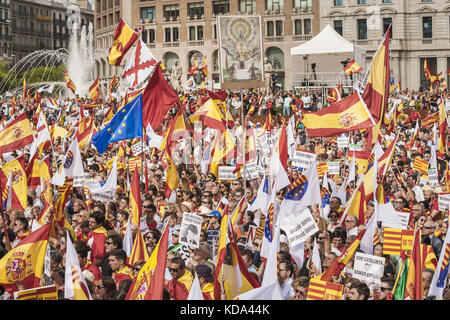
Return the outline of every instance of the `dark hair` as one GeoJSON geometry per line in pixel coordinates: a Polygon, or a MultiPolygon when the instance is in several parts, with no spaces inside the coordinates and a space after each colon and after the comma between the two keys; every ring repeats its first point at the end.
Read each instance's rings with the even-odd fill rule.
{"type": "Polygon", "coordinates": [[[115,233],[111,233],[113,234],[109,234],[106,239],[107,240],[109,239],[113,241],[115,246],[118,248],[116,249],[122,249],[123,247],[123,243],[120,235],[115,233]]]}
{"type": "Polygon", "coordinates": [[[124,263],[126,263],[127,254],[126,253],[123,249],[116,249],[109,253],[110,256],[113,256],[120,260],[123,260],[124,263]]]}
{"type": "Polygon", "coordinates": [[[129,216],[129,213],[125,210],[123,210],[118,213],[126,217],[127,220],[129,216]]]}
{"type": "Polygon", "coordinates": [[[16,217],[16,221],[20,221],[24,227],[25,230],[29,229],[28,228],[28,222],[27,218],[21,216],[17,218],[16,217]]]}
{"type": "Polygon", "coordinates": [[[96,223],[100,225],[104,225],[103,224],[105,220],[105,215],[99,212],[93,212],[90,216],[90,217],[95,219],[96,223]]]}
{"type": "Polygon", "coordinates": [[[118,288],[114,293],[113,298],[114,296],[114,300],[125,300],[125,298],[133,282],[133,280],[129,279],[125,279],[121,281],[118,288]]]}
{"type": "Polygon", "coordinates": [[[395,283],[395,279],[391,277],[383,276],[380,280],[380,281],[389,285],[390,289],[392,289],[393,288],[395,283]]]}
{"type": "Polygon", "coordinates": [[[241,255],[242,257],[247,256],[249,257],[249,260],[253,261],[254,257],[254,255],[253,251],[247,248],[240,250],[241,255]]]}
{"type": "Polygon", "coordinates": [[[89,228],[89,221],[83,221],[80,225],[81,228],[89,228]]]}
{"type": "Polygon", "coordinates": [[[148,232],[152,234],[156,241],[160,241],[159,240],[161,236],[161,231],[160,231],[157,229],[152,229],[148,232]]]}
{"type": "Polygon", "coordinates": [[[78,254],[79,254],[81,258],[87,258],[88,254],[91,249],[88,245],[81,241],[79,242],[77,242],[77,244],[75,248],[77,253],[78,254]]]}
{"type": "Polygon", "coordinates": [[[350,289],[356,289],[359,295],[363,295],[364,296],[364,300],[368,300],[368,299],[370,295],[370,290],[367,285],[366,283],[360,281],[357,283],[355,283],[350,286],[350,289]]]}
{"type": "Polygon", "coordinates": [[[332,233],[331,237],[331,241],[335,238],[342,238],[342,240],[345,244],[347,237],[347,232],[344,228],[340,227],[336,227],[332,233]]]}
{"type": "Polygon", "coordinates": [[[280,264],[283,263],[285,264],[287,270],[290,271],[291,275],[294,273],[294,266],[290,261],[286,260],[282,260],[281,259],[280,264]]]}
{"type": "Polygon", "coordinates": [[[185,262],[183,258],[179,257],[175,257],[171,259],[170,263],[177,264],[183,269],[184,267],[185,269],[185,262]]]}
{"type": "Polygon", "coordinates": [[[105,289],[105,300],[112,300],[112,298],[116,291],[116,284],[113,278],[105,276],[101,278],[101,280],[105,289]]]}

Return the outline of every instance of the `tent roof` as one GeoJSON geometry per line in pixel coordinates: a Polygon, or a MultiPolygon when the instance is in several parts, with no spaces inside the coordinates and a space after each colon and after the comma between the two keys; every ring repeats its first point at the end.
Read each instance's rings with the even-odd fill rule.
{"type": "Polygon", "coordinates": [[[356,50],[365,52],[366,49],[355,45],[349,41],[344,38],[339,34],[328,24],[328,25],[323,28],[322,31],[310,40],[296,47],[291,48],[291,55],[300,55],[321,54],[344,53],[354,52],[356,48],[356,50]]]}

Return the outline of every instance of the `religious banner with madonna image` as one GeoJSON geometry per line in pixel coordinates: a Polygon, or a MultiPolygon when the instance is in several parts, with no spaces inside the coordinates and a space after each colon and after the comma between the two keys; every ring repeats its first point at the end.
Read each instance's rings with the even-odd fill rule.
{"type": "Polygon", "coordinates": [[[220,62],[220,67],[221,87],[225,89],[258,88],[264,87],[264,74],[263,55],[261,25],[261,16],[217,16],[217,24],[219,32],[220,62]]]}

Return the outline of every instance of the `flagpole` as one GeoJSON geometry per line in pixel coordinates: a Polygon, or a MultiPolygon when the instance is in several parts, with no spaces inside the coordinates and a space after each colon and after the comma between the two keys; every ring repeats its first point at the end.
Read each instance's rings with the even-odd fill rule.
{"type": "Polygon", "coordinates": [[[245,195],[246,186],[245,167],[245,135],[246,133],[244,121],[244,111],[243,98],[242,89],[240,90],[241,102],[241,124],[243,129],[242,130],[242,158],[243,174],[244,172],[242,179],[243,177],[244,195],[245,195]]]}

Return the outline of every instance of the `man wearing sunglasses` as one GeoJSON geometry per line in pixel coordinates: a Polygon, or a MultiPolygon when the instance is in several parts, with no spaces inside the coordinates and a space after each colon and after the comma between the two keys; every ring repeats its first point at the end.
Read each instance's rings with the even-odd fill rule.
{"type": "Polygon", "coordinates": [[[375,289],[373,293],[374,300],[392,300],[392,290],[394,286],[395,282],[395,279],[390,277],[382,277],[380,280],[380,284],[379,288],[375,289]]]}
{"type": "Polygon", "coordinates": [[[167,289],[169,292],[172,300],[186,300],[189,294],[190,289],[194,278],[191,272],[186,269],[184,260],[180,257],[174,257],[170,262],[168,268],[172,279],[168,281],[167,285],[167,289]]]}

